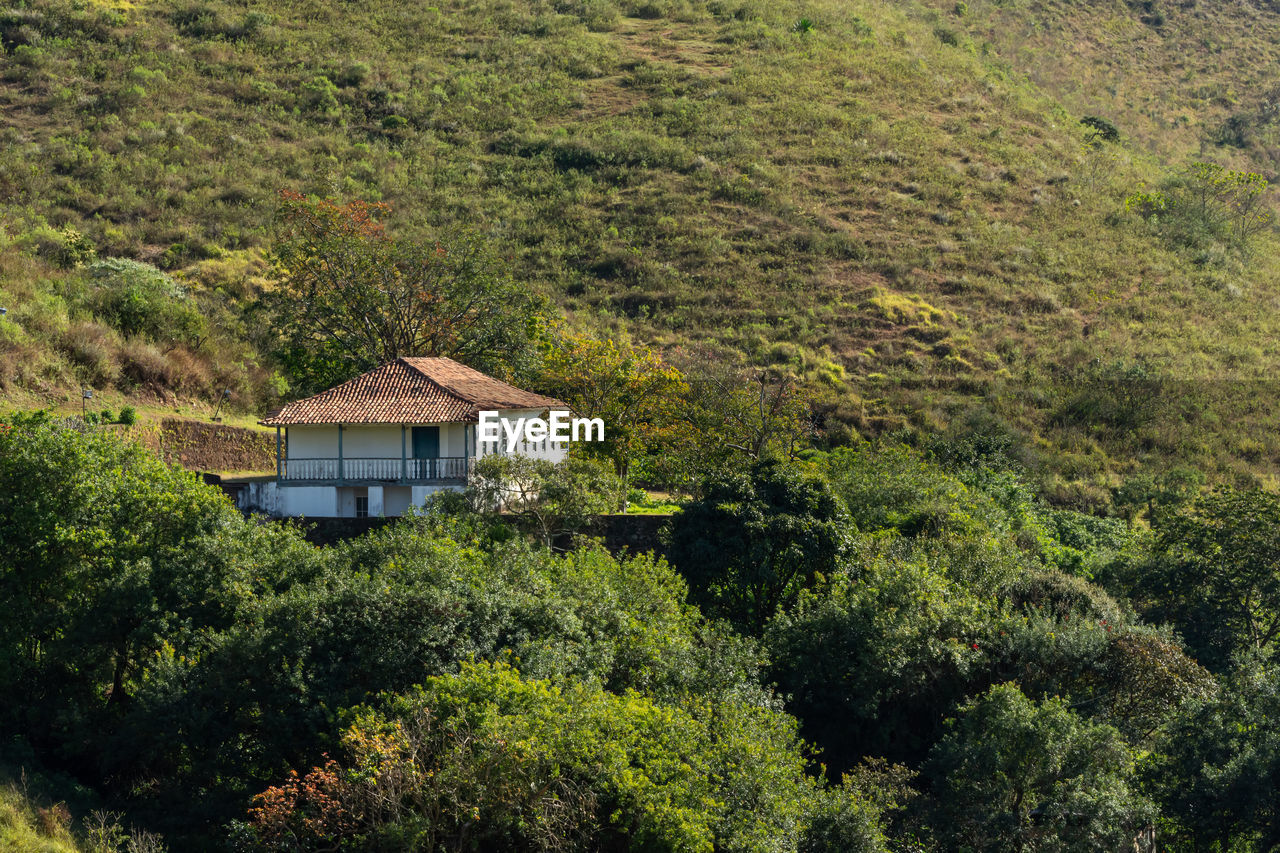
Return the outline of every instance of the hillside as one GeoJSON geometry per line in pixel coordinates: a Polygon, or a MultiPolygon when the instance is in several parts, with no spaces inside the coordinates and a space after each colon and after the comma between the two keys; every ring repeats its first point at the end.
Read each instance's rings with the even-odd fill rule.
{"type": "MultiPolygon", "coordinates": [[[[502,249],[520,280],[554,300],[576,325],[672,346],[713,340],[758,362],[792,368],[820,399],[827,436],[955,429],[974,407],[988,410],[1046,468],[1051,498],[1096,509],[1133,465],[1179,460],[1237,478],[1272,477],[1280,449],[1268,430],[1269,396],[1222,378],[1257,380],[1273,372],[1278,241],[1268,228],[1245,249],[1168,239],[1125,207],[1125,198],[1174,176],[1213,128],[1254,103],[1277,14],[1247,5],[1170,11],[1156,28],[1148,10],[1101,4],[1039,6],[657,0],[514,3],[486,0],[414,8],[384,3],[36,3],[4,13],[0,189],[6,226],[2,299],[16,304],[5,324],[4,388],[56,401],[79,382],[95,381],[163,399],[207,400],[229,386],[242,410],[261,409],[289,386],[270,364],[271,338],[250,313],[266,273],[277,190],[388,201],[396,231],[421,236],[476,229],[502,249]],[[207,337],[166,347],[104,329],[75,298],[75,263],[90,246],[98,257],[138,258],[172,272],[211,323],[207,337]],[[1122,138],[1088,147],[1087,114],[1115,120],[1122,138]]],[[[1266,133],[1218,158],[1229,165],[1261,168],[1266,133]]]]}
{"type": "Polygon", "coordinates": [[[1126,3],[1105,2],[1013,4],[974,0],[957,16],[955,4],[936,0],[918,14],[923,21],[947,19],[951,25],[1075,112],[1111,117],[1126,136],[1171,161],[1202,155],[1273,174],[1280,161],[1275,64],[1280,55],[1280,19],[1273,4],[1248,0],[1214,3],[1132,0],[1126,3]]]}

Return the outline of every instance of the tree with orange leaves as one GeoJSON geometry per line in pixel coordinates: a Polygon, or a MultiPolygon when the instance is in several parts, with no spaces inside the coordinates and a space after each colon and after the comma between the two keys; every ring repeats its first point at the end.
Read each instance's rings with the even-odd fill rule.
{"type": "Polygon", "coordinates": [[[387,204],[314,199],[289,190],[281,192],[278,239],[273,251],[275,289],[267,298],[281,341],[281,355],[299,390],[319,390],[402,356],[447,356],[501,376],[517,372],[528,352],[531,334],[541,320],[537,303],[517,286],[485,243],[471,236],[449,242],[415,241],[391,236],[382,220],[391,211],[387,204]]]}

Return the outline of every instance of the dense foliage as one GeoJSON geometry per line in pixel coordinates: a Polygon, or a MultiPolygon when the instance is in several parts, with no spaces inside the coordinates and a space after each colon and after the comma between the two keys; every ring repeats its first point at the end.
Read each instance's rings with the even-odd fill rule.
{"type": "Polygon", "coordinates": [[[1274,388],[1278,258],[1269,177],[1279,159],[1279,11],[1271,1],[1034,3],[936,0],[454,0],[436,5],[266,0],[20,0],[0,11],[0,392],[23,407],[80,405],[82,385],[104,392],[81,420],[15,413],[0,424],[0,847],[65,851],[254,850],[1035,851],[1143,850],[1256,852],[1280,849],[1280,499],[1266,486],[1280,469],[1274,388]],[[137,421],[135,407],[217,403],[253,414],[398,355],[451,354],[608,420],[607,440],[557,466],[516,457],[483,463],[468,492],[364,536],[318,548],[297,525],[241,516],[220,493],[99,423],[137,421]],[[610,552],[589,539],[591,517],[624,506],[636,485],[668,489],[683,505],[664,530],[661,555],[610,552]]]}
{"type": "MultiPolygon", "coordinates": [[[[381,850],[1116,850],[1151,839],[1173,850],[1273,848],[1276,702],[1271,642],[1258,627],[1266,579],[1245,569],[1265,563],[1277,531],[1267,493],[1209,491],[1159,510],[1153,534],[1061,517],[1012,471],[953,465],[902,447],[870,445],[795,462],[744,463],[732,479],[713,461],[699,497],[671,522],[670,564],[651,555],[615,557],[588,541],[552,551],[543,523],[522,530],[461,498],[340,545],[317,549],[294,526],[240,516],[218,492],[102,428],[28,415],[6,418],[0,437],[0,671],[20,700],[0,709],[0,769],[35,780],[35,788],[8,792],[0,832],[35,843],[155,850],[163,842],[180,849],[381,850]],[[1195,577],[1193,558],[1219,566],[1210,589],[1138,584],[1147,595],[1128,597],[1134,577],[1195,577]],[[90,793],[58,806],[59,778],[90,793]],[[1234,615],[1215,633],[1204,624],[1211,605],[1234,615]],[[1142,621],[1158,607],[1173,629],[1142,621]],[[1087,579],[1096,569],[1118,599],[1087,579]]],[[[544,472],[548,518],[568,518],[583,498],[611,500],[608,469],[581,459],[544,472]]]]}

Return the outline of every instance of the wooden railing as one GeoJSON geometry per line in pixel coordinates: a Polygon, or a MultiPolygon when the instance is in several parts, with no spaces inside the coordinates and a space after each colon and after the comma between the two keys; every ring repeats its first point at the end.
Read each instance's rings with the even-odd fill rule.
{"type": "Polygon", "coordinates": [[[347,457],[340,460],[336,457],[314,458],[295,458],[282,459],[282,479],[293,481],[332,482],[350,482],[357,481],[431,483],[448,482],[465,483],[473,460],[467,457],[445,457],[418,459],[347,457]]]}

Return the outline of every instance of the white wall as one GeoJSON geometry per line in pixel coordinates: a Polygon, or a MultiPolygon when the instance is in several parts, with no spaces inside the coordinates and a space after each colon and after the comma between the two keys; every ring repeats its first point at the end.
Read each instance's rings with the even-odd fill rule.
{"type": "Polygon", "coordinates": [[[278,504],[281,515],[295,517],[299,516],[314,517],[334,517],[338,515],[337,498],[337,489],[332,486],[290,486],[277,489],[280,497],[278,504]]]}
{"type": "Polygon", "coordinates": [[[387,486],[353,487],[280,485],[273,481],[248,483],[241,497],[240,509],[259,512],[278,517],[307,517],[312,518],[355,517],[355,498],[356,494],[368,496],[370,516],[400,517],[407,514],[411,508],[422,508],[429,496],[439,492],[460,490],[458,486],[387,486]]]}
{"type": "MultiPolygon", "coordinates": [[[[347,425],[343,431],[342,446],[344,458],[401,458],[401,425],[379,425],[347,425]]],[[[338,458],[338,425],[320,425],[316,426],[293,426],[288,428],[287,458],[338,458]]],[[[464,437],[466,424],[438,424],[440,431],[440,456],[445,457],[461,457],[466,455],[464,437]]],[[[404,447],[406,455],[412,459],[412,425],[407,426],[404,447]]]]}
{"type": "MultiPolygon", "coordinates": [[[[397,425],[357,425],[346,427],[343,432],[343,455],[352,458],[364,457],[377,458],[401,458],[401,428],[397,425]]],[[[406,439],[406,445],[411,455],[411,446],[406,439]]]]}
{"type": "Polygon", "coordinates": [[[440,455],[446,457],[461,457],[469,455],[465,449],[464,434],[467,424],[445,424],[440,426],[440,455]]]}
{"type": "Polygon", "coordinates": [[[337,458],[337,438],[338,431],[336,425],[320,425],[318,426],[291,426],[287,428],[287,441],[286,458],[337,458]]]}
{"type": "Polygon", "coordinates": [[[383,513],[388,517],[398,517],[406,514],[411,504],[412,498],[412,488],[408,486],[384,486],[383,490],[383,513]]]}

